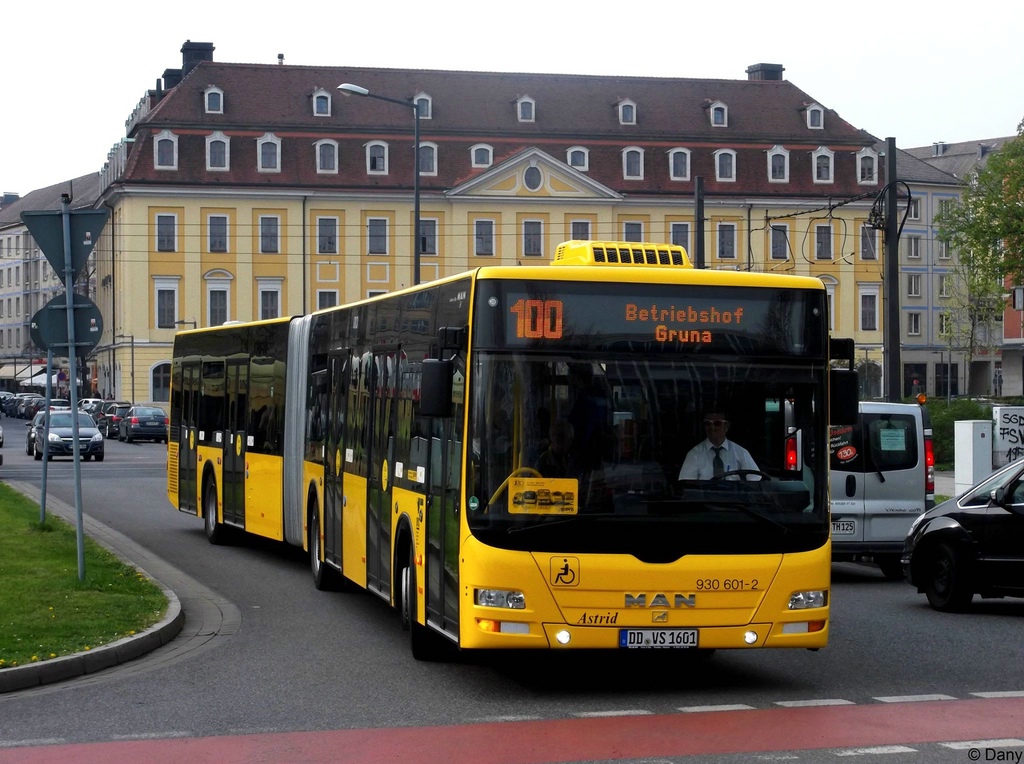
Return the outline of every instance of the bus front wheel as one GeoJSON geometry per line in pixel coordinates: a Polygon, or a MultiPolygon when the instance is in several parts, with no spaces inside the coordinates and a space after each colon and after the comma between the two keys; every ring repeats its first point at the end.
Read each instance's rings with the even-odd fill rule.
{"type": "Polygon", "coordinates": [[[216,483],[212,478],[207,478],[203,493],[203,508],[205,533],[210,543],[216,545],[223,544],[225,531],[223,525],[217,521],[217,506],[216,483]]]}
{"type": "Polygon", "coordinates": [[[444,646],[441,642],[441,638],[434,634],[426,627],[417,622],[418,599],[415,574],[414,551],[410,548],[407,563],[401,570],[402,628],[410,632],[410,639],[411,649],[414,659],[422,661],[437,661],[444,657],[444,646]]]}

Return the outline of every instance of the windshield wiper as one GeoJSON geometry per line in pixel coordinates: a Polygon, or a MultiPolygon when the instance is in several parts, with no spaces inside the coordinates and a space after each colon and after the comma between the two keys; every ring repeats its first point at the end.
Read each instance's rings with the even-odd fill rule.
{"type": "Polygon", "coordinates": [[[781,530],[783,534],[788,533],[789,528],[771,517],[743,503],[735,502],[737,503],[710,503],[706,505],[709,509],[720,509],[737,511],[772,525],[781,530]]]}

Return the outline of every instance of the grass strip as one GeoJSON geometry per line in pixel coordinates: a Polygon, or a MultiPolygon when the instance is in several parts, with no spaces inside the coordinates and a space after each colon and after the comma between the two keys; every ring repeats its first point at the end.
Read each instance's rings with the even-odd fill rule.
{"type": "Polygon", "coordinates": [[[79,582],[76,529],[59,518],[49,516],[40,525],[38,504],[0,482],[0,670],[89,650],[139,632],[159,622],[166,612],[168,603],[163,591],[148,578],[87,537],[84,542],[85,580],[79,582]]]}

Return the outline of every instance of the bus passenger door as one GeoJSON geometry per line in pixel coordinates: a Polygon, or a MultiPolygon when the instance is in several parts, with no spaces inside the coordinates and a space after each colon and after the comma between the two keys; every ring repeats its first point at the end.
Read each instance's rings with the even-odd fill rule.
{"type": "Polygon", "coordinates": [[[179,482],[178,497],[179,509],[195,514],[198,512],[197,464],[198,420],[200,392],[200,369],[198,365],[189,365],[182,368],[181,389],[182,394],[178,436],[178,458],[179,482]]]}
{"type": "Polygon", "coordinates": [[[340,568],[342,564],[342,521],[344,501],[343,478],[346,463],[344,437],[350,367],[348,355],[332,355],[328,362],[329,415],[324,462],[325,469],[324,502],[324,558],[340,568]]]}
{"type": "Polygon", "coordinates": [[[367,587],[390,598],[391,586],[390,566],[391,548],[391,503],[393,468],[394,421],[393,410],[395,378],[393,365],[396,357],[396,351],[378,347],[373,349],[370,371],[368,404],[370,409],[368,422],[369,444],[367,486],[367,587]]]}
{"type": "Polygon", "coordinates": [[[227,366],[226,395],[227,409],[226,413],[223,473],[223,517],[225,523],[245,528],[245,472],[246,450],[246,423],[248,411],[248,369],[247,362],[235,362],[229,361],[227,366]]]}

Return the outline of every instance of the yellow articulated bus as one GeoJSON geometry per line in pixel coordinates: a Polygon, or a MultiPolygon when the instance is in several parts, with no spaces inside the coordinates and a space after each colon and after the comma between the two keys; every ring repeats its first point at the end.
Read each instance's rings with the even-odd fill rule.
{"type": "Polygon", "coordinates": [[[639,243],[572,241],[561,244],[551,266],[486,268],[304,316],[180,332],[174,344],[167,495],[175,508],[202,518],[210,542],[238,529],[308,549],[316,587],[369,590],[398,610],[417,659],[438,658],[451,649],[498,649],[823,647],[828,640],[830,584],[828,425],[856,419],[856,382],[850,341],[830,340],[827,292],[816,278],[694,269],[681,246],[639,243]],[[729,433],[714,474],[683,467],[691,448],[707,448],[716,429],[729,433]],[[830,368],[838,355],[852,368],[830,368]]]}

